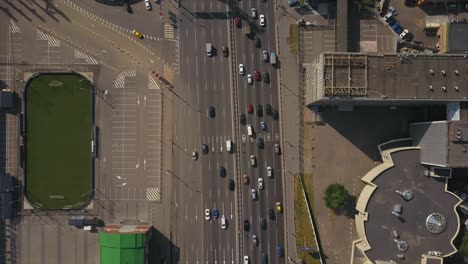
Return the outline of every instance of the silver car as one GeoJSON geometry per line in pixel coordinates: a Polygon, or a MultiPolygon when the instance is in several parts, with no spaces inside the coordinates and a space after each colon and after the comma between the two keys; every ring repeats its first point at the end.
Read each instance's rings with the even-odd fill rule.
{"type": "Polygon", "coordinates": [[[262,52],[262,57],[264,62],[268,62],[268,51],[264,50],[262,52]]]}

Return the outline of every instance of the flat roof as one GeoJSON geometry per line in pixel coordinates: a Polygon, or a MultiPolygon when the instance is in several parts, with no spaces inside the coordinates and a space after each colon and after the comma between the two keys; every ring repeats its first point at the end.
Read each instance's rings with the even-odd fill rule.
{"type": "Polygon", "coordinates": [[[460,201],[457,197],[445,191],[446,185],[446,179],[428,177],[423,174],[427,168],[420,164],[420,149],[413,148],[390,153],[394,166],[382,172],[372,181],[377,187],[371,196],[367,204],[368,219],[365,223],[365,232],[371,249],[365,252],[371,261],[392,259],[397,260],[397,254],[404,254],[407,263],[420,263],[422,255],[432,251],[439,251],[445,255],[453,253],[455,249],[450,242],[458,232],[458,217],[453,208],[460,201]],[[432,213],[440,213],[446,218],[446,230],[439,234],[432,234],[426,227],[426,219],[432,213]],[[407,251],[403,252],[399,251],[394,240],[392,230],[396,230],[399,234],[400,238],[408,243],[409,247],[407,251]],[[407,189],[413,191],[414,197],[411,201],[406,201],[399,195],[395,193],[396,189],[402,191],[407,189]],[[402,213],[400,218],[391,214],[395,204],[402,204],[402,213]]]}
{"type": "Polygon", "coordinates": [[[464,23],[450,23],[449,26],[449,43],[448,52],[451,53],[468,53],[468,24],[464,23]]]}

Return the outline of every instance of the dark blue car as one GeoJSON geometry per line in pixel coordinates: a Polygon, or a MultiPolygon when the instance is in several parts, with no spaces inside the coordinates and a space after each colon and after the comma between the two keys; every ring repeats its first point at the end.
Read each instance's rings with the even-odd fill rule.
{"type": "Polygon", "coordinates": [[[218,219],[219,215],[219,213],[217,209],[213,209],[212,214],[215,219],[218,219]]]}

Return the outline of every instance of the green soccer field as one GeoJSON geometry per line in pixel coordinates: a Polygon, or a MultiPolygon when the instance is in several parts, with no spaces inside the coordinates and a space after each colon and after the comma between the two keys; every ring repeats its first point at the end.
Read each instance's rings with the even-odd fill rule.
{"type": "Polygon", "coordinates": [[[46,209],[58,209],[83,207],[91,198],[93,186],[93,160],[91,150],[91,144],[93,120],[93,94],[91,84],[79,74],[69,73],[65,74],[41,74],[31,80],[25,90],[25,127],[26,131],[25,160],[25,192],[30,203],[36,207],[46,209]]]}

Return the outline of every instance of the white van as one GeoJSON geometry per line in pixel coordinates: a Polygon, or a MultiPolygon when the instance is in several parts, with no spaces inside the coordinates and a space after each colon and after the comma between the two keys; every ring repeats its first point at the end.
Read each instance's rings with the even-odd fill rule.
{"type": "Polygon", "coordinates": [[[232,152],[232,146],[233,144],[231,140],[226,140],[226,151],[230,153],[232,152]]]}
{"type": "Polygon", "coordinates": [[[252,137],[253,135],[253,130],[251,125],[249,124],[248,123],[247,128],[248,135],[252,137]]]}

